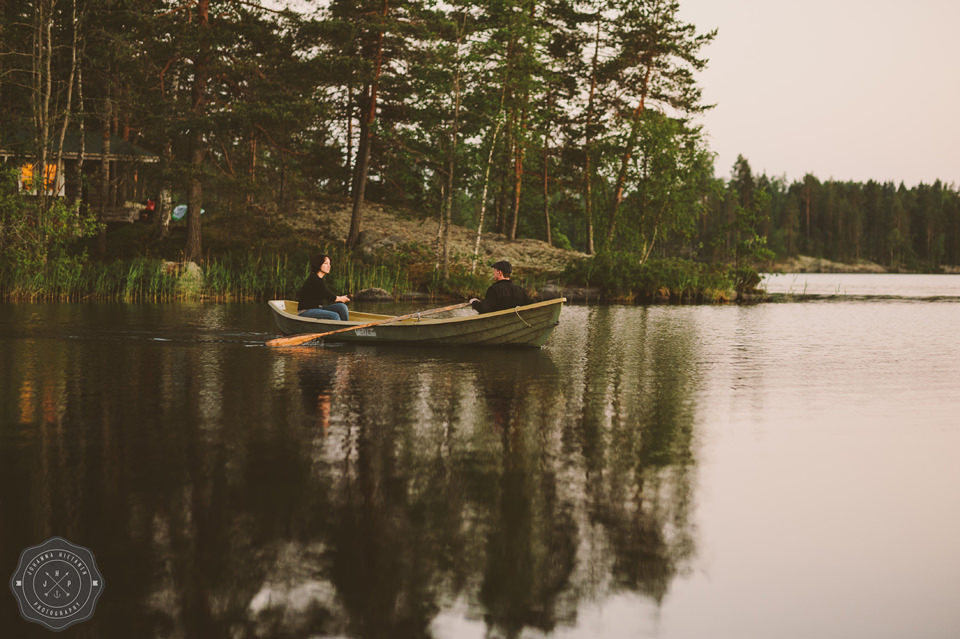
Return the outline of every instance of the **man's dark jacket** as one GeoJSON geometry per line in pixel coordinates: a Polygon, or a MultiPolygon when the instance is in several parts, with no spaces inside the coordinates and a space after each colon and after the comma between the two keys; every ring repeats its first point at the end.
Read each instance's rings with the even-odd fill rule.
{"type": "Polygon", "coordinates": [[[485,313],[513,308],[531,303],[528,296],[522,288],[514,284],[509,280],[504,279],[494,282],[487,291],[484,299],[473,303],[472,307],[480,313],[485,313]]]}

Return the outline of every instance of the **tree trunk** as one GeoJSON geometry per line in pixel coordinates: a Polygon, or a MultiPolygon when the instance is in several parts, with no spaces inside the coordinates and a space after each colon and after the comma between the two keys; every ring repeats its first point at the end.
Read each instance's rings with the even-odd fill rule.
{"type": "MultiPolygon", "coordinates": [[[[549,194],[549,168],[550,146],[550,121],[546,122],[543,139],[542,168],[542,200],[545,229],[545,235],[548,246],[552,246],[552,233],[550,217],[549,194]]],[[[553,93],[548,93],[545,112],[549,114],[552,109],[553,93]]]]}
{"type": "Polygon", "coordinates": [[[71,24],[72,29],[71,62],[69,76],[66,91],[66,98],[62,125],[56,149],[55,158],[54,194],[57,194],[56,186],[59,180],[60,167],[62,162],[63,148],[72,110],[73,88],[79,65],[77,52],[78,44],[78,25],[76,9],[76,0],[73,0],[71,24]]]}
{"type": "Polygon", "coordinates": [[[640,261],[640,266],[644,265],[647,261],[654,245],[656,238],[659,225],[655,224],[653,233],[650,241],[643,253],[643,255],[640,261]]]}
{"type": "Polygon", "coordinates": [[[549,177],[549,144],[545,137],[543,152],[542,186],[543,208],[546,236],[546,241],[549,246],[552,246],[552,242],[551,225],[549,211],[549,187],[548,183],[549,177]]]}
{"type": "Polygon", "coordinates": [[[460,38],[458,35],[457,58],[457,63],[454,81],[454,109],[451,136],[447,166],[447,177],[446,200],[441,212],[442,220],[441,224],[442,230],[442,278],[445,282],[449,277],[449,238],[452,219],[452,209],[456,152],[459,127],[460,97],[460,38]]]}
{"type": "MultiPolygon", "coordinates": [[[[76,165],[76,180],[77,188],[74,205],[78,215],[81,215],[81,208],[83,200],[84,170],[86,151],[85,119],[84,117],[85,109],[83,91],[83,84],[82,65],[78,65],[77,74],[78,123],[79,141],[78,159],[76,165]]],[[[82,50],[84,47],[81,42],[81,59],[83,55],[82,50]]]]}
{"type": "MultiPolygon", "coordinates": [[[[190,157],[191,175],[188,192],[187,211],[187,238],[184,253],[184,261],[199,263],[202,257],[201,229],[202,189],[201,177],[206,154],[206,147],[202,131],[195,126],[190,141],[190,157]]],[[[197,7],[198,24],[200,31],[200,43],[198,55],[194,63],[194,77],[192,91],[194,114],[198,121],[203,113],[207,97],[206,93],[209,56],[209,0],[198,0],[197,7]]]]}
{"type": "Polygon", "coordinates": [[[482,232],[486,207],[491,168],[498,134],[502,124],[503,119],[502,112],[498,114],[497,122],[493,132],[489,154],[484,177],[484,183],[480,205],[479,219],[477,228],[471,272],[476,272],[476,268],[479,255],[482,232]]]}
{"type": "Polygon", "coordinates": [[[523,154],[521,141],[515,137],[513,151],[513,183],[512,202],[510,216],[510,222],[507,231],[507,239],[512,241],[516,239],[516,232],[518,224],[522,184],[523,162],[523,154]]]}
{"type": "Polygon", "coordinates": [[[638,140],[645,106],[645,101],[648,94],[650,81],[653,69],[653,59],[648,59],[644,77],[641,85],[640,98],[637,106],[633,114],[633,120],[627,144],[621,156],[621,164],[616,183],[611,210],[611,220],[607,236],[607,242],[608,246],[612,245],[618,220],[619,209],[623,199],[629,164],[638,140]]]}
{"type": "MultiPolygon", "coordinates": [[[[351,249],[356,247],[359,237],[369,164],[372,129],[375,123],[379,84],[382,66],[383,46],[384,38],[382,28],[378,34],[373,77],[368,88],[368,97],[364,117],[361,123],[360,139],[357,156],[356,185],[354,194],[350,228],[347,240],[347,247],[351,249]]],[[[382,17],[386,17],[388,13],[388,2],[384,0],[382,7],[382,17]]]]}
{"type": "Polygon", "coordinates": [[[594,238],[592,179],[592,165],[593,135],[592,131],[597,80],[597,75],[601,26],[601,18],[598,12],[594,54],[591,65],[591,84],[589,94],[587,112],[587,120],[585,125],[586,139],[584,178],[584,197],[587,232],[587,254],[593,255],[595,251],[594,238]]]}
{"type": "Polygon", "coordinates": [[[256,181],[257,142],[257,134],[255,130],[251,130],[249,143],[250,151],[249,177],[250,185],[249,189],[245,196],[245,203],[249,206],[254,204],[254,193],[256,181]]]}
{"type": "Polygon", "coordinates": [[[168,174],[169,168],[173,160],[172,141],[168,139],[164,144],[161,151],[161,171],[162,179],[161,188],[155,211],[156,236],[160,238],[165,238],[169,236],[169,228],[172,212],[172,197],[171,193],[172,187],[168,174]]]}
{"type": "Polygon", "coordinates": [[[52,3],[45,1],[39,3],[37,10],[37,25],[36,40],[37,54],[35,60],[35,117],[37,136],[36,144],[37,160],[33,173],[33,185],[36,190],[39,203],[40,229],[45,228],[44,218],[48,207],[48,198],[46,190],[50,131],[50,102],[52,91],[52,28],[53,22],[52,3]]]}
{"type": "Polygon", "coordinates": [[[514,179],[513,202],[510,227],[507,236],[511,241],[516,239],[519,216],[525,149],[525,133],[527,109],[526,104],[529,98],[528,93],[524,99],[524,105],[520,113],[519,119],[516,124],[518,134],[514,136],[514,179]]]}
{"type": "Polygon", "coordinates": [[[190,158],[191,172],[187,200],[187,240],[184,252],[184,261],[189,262],[199,263],[202,257],[201,218],[203,193],[202,184],[200,177],[206,152],[203,139],[202,133],[198,131],[191,136],[191,153],[190,158]]]}
{"type": "Polygon", "coordinates": [[[107,99],[103,116],[101,132],[102,142],[102,148],[100,168],[100,182],[99,186],[100,198],[98,213],[98,219],[100,226],[97,244],[99,256],[103,257],[106,251],[105,214],[110,195],[110,164],[109,157],[111,144],[110,116],[111,100],[107,99]]]}
{"type": "Polygon", "coordinates": [[[365,198],[365,190],[367,178],[370,152],[370,144],[369,140],[370,132],[373,122],[367,115],[361,125],[360,137],[356,163],[354,197],[351,218],[351,223],[347,239],[347,246],[351,249],[355,248],[358,242],[362,217],[362,210],[365,198]]]}

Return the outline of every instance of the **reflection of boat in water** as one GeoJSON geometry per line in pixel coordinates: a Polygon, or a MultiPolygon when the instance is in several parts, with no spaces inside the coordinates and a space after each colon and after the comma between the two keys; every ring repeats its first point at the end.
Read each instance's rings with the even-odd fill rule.
{"type": "Polygon", "coordinates": [[[542,346],[558,322],[564,298],[558,298],[501,311],[475,315],[464,315],[439,319],[414,317],[396,321],[393,316],[368,313],[352,312],[349,321],[313,319],[296,315],[297,301],[275,300],[268,302],[279,328],[286,335],[329,332],[354,326],[361,327],[331,335],[328,339],[365,343],[404,343],[452,346],[469,345],[483,345],[542,346]],[[373,326],[362,325],[384,322],[373,326]]]}

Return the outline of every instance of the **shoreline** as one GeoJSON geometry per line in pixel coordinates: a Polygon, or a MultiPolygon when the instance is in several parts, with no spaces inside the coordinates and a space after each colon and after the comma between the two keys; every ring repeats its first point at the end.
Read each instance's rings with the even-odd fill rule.
{"type": "Polygon", "coordinates": [[[770,270],[761,272],[772,274],[806,274],[813,273],[828,274],[832,273],[845,274],[960,274],[960,265],[941,265],[941,272],[937,273],[904,269],[890,269],[869,260],[861,260],[851,263],[838,262],[809,256],[800,255],[774,262],[770,270]]]}

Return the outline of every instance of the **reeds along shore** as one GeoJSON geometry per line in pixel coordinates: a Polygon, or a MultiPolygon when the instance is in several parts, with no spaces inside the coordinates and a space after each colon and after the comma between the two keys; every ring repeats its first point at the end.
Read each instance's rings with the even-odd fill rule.
{"type": "MultiPolygon", "coordinates": [[[[0,296],[7,301],[52,301],[67,302],[90,301],[166,302],[206,300],[221,301],[252,301],[294,295],[307,274],[307,267],[298,260],[295,264],[283,256],[206,259],[201,265],[146,258],[100,263],[92,262],[81,264],[69,260],[46,264],[42,269],[29,272],[22,269],[14,269],[0,274],[0,296]]],[[[353,291],[374,287],[390,290],[405,289],[406,281],[402,273],[382,265],[357,266],[344,261],[345,270],[334,277],[338,290],[353,291]]]]}
{"type": "MultiPolygon", "coordinates": [[[[140,257],[109,262],[83,262],[71,259],[48,263],[38,270],[8,269],[0,273],[0,299],[10,302],[61,302],[104,301],[163,303],[185,301],[261,301],[294,296],[309,271],[304,261],[283,256],[228,255],[195,264],[140,257]]],[[[730,268],[684,260],[664,260],[631,268],[622,263],[599,259],[571,266],[558,277],[573,289],[589,289],[592,300],[613,303],[720,303],[749,298],[750,287],[739,286],[747,278],[730,268]]],[[[366,289],[381,289],[397,299],[415,292],[437,297],[463,298],[482,295],[490,283],[485,271],[472,274],[468,267],[455,268],[444,282],[428,265],[417,262],[361,263],[337,254],[331,279],[335,290],[352,295],[366,289]]],[[[564,290],[563,282],[532,279],[518,282],[532,292],[550,288],[564,290]]]]}

